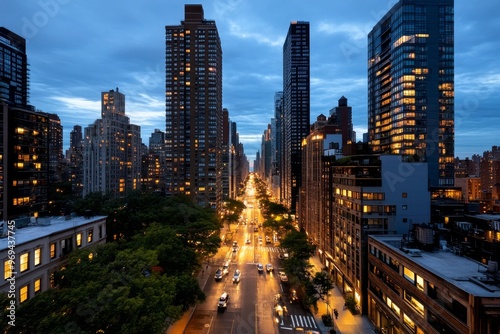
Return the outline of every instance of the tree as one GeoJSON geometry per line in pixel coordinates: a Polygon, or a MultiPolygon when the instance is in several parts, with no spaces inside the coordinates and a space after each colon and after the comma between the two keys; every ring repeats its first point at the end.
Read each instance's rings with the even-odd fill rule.
{"type": "Polygon", "coordinates": [[[329,314],[328,307],[329,307],[328,294],[330,290],[334,288],[334,283],[332,279],[327,273],[322,271],[323,272],[316,272],[315,275],[312,280],[312,284],[315,286],[316,290],[319,295],[320,298],[325,301],[327,306],[327,310],[326,313],[329,314]]]}
{"type": "Polygon", "coordinates": [[[308,260],[312,256],[313,256],[316,249],[316,246],[309,243],[307,239],[307,235],[303,232],[295,231],[297,230],[293,230],[285,236],[281,242],[281,246],[289,250],[290,256],[299,259],[308,260]]]}

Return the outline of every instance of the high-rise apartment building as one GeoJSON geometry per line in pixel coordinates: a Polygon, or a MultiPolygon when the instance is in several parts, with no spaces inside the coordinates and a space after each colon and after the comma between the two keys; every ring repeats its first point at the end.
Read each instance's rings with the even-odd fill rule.
{"type": "Polygon", "coordinates": [[[129,117],[125,115],[125,96],[118,89],[101,93],[101,114],[102,118],[85,128],[84,147],[84,179],[83,196],[92,192],[101,192],[117,197],[124,196],[129,191],[139,189],[141,172],[141,150],[142,142],[140,134],[140,126],[130,124],[129,117]]]}
{"type": "Polygon", "coordinates": [[[282,178],[283,196],[283,204],[295,213],[301,181],[301,141],[309,134],[310,126],[310,55],[309,22],[297,21],[292,21],[290,25],[286,39],[283,46],[283,111],[282,134],[283,138],[282,169],[284,174],[282,178]]]}
{"type": "Polygon", "coordinates": [[[400,0],[390,10],[374,27],[368,36],[368,124],[369,140],[374,153],[408,155],[419,161],[426,161],[429,167],[429,186],[453,186],[454,180],[454,0],[400,0]]]}
{"type": "Polygon", "coordinates": [[[66,157],[69,163],[69,182],[71,182],[72,194],[78,197],[81,197],[83,192],[83,136],[82,127],[79,125],[74,125],[73,129],[70,133],[70,146],[67,152],[66,157]]]}
{"type": "Polygon", "coordinates": [[[16,226],[28,224],[31,217],[46,216],[48,209],[49,159],[49,118],[48,114],[34,111],[23,108],[0,103],[0,213],[3,220],[16,219],[16,226]],[[19,217],[26,217],[20,220],[19,217]]]}
{"type": "Polygon", "coordinates": [[[185,6],[185,18],[180,25],[166,26],[166,174],[166,194],[185,194],[191,197],[198,205],[219,209],[222,197],[221,171],[222,167],[223,116],[222,105],[222,47],[215,21],[205,19],[202,5],[189,5],[185,6]]]}
{"type": "Polygon", "coordinates": [[[0,101],[11,105],[15,105],[19,107],[24,107],[28,106],[29,92],[28,86],[29,84],[28,65],[26,51],[26,43],[25,39],[18,35],[3,27],[0,27],[0,101]]]}
{"type": "Polygon", "coordinates": [[[283,173],[281,166],[282,160],[281,152],[282,154],[282,121],[283,115],[282,111],[283,107],[283,91],[279,91],[275,92],[274,99],[274,118],[272,121],[272,157],[271,188],[273,196],[278,199],[283,199],[282,193],[281,180],[283,173]]]}

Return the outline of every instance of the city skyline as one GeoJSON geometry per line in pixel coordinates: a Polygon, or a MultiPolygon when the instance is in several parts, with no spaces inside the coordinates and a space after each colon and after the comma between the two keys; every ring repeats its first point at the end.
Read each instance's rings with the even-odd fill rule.
{"type": "MultiPolygon", "coordinates": [[[[30,103],[40,110],[58,114],[64,128],[64,150],[69,147],[69,133],[75,124],[85,127],[100,117],[100,92],[117,87],[127,96],[128,106],[126,113],[134,124],[140,125],[144,144],[157,127],[164,132],[165,102],[165,55],[164,27],[183,18],[184,3],[164,4],[153,0],[151,6],[139,6],[126,2],[101,4],[93,1],[83,4],[67,0],[42,0],[30,5],[22,3],[8,3],[0,0],[3,9],[0,15],[0,25],[26,38],[28,59],[30,66],[30,103]]],[[[246,154],[251,161],[259,149],[262,134],[274,115],[274,92],[282,90],[282,49],[290,21],[309,21],[311,29],[311,121],[321,114],[326,115],[341,96],[347,97],[353,109],[353,124],[359,141],[367,130],[367,37],[371,28],[396,1],[374,3],[366,1],[337,4],[322,1],[312,6],[297,1],[287,2],[287,10],[281,10],[282,2],[270,4],[263,1],[246,2],[226,0],[212,2],[206,1],[188,2],[202,4],[207,20],[215,20],[221,39],[223,54],[223,107],[228,108],[231,121],[236,122],[246,154]]],[[[500,47],[500,43],[493,43],[493,33],[500,28],[500,21],[492,16],[500,7],[492,0],[483,2],[480,7],[467,3],[455,3],[455,156],[462,158],[488,150],[496,143],[494,137],[500,124],[500,118],[495,111],[498,97],[493,94],[500,87],[500,61],[494,58],[500,47]]]]}

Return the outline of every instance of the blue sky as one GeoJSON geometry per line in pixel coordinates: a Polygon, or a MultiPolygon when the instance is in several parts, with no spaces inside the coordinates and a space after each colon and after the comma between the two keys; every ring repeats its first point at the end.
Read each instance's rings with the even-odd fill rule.
{"type": "MultiPolygon", "coordinates": [[[[85,127],[100,116],[100,93],[118,87],[126,96],[126,113],[134,124],[141,125],[143,142],[147,144],[150,134],[157,128],[165,131],[164,93],[165,25],[179,24],[184,18],[184,2],[171,0],[118,0],[97,1],[56,0],[22,1],[0,0],[0,25],[26,38],[30,69],[30,102],[40,110],[58,114],[64,127],[65,150],[69,144],[69,133],[75,124],[85,127]]],[[[191,2],[203,4],[206,19],[215,20],[220,34],[223,51],[223,104],[229,111],[230,119],[237,123],[241,141],[249,159],[253,159],[260,145],[262,135],[273,115],[273,93],[282,89],[282,46],[291,20],[309,21],[311,32],[311,123],[320,114],[327,114],[343,94],[353,109],[353,122],[359,141],[367,128],[367,35],[373,26],[395,2],[367,0],[336,1],[326,0],[309,1],[291,0],[216,0],[191,2]]],[[[496,0],[483,0],[479,2],[455,1],[455,112],[456,128],[455,156],[463,158],[489,150],[494,145],[500,145],[500,42],[498,35],[500,28],[500,2],[496,0]]]]}

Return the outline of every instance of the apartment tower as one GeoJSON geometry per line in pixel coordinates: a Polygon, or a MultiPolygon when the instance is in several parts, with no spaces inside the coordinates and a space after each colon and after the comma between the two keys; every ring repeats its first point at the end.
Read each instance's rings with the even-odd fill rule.
{"type": "Polygon", "coordinates": [[[166,171],[166,195],[185,194],[191,197],[198,205],[210,207],[214,210],[220,208],[222,189],[221,179],[223,127],[222,90],[222,48],[215,21],[205,19],[202,5],[185,4],[185,20],[179,25],[166,26],[166,171]]]}
{"type": "Polygon", "coordinates": [[[454,0],[399,0],[374,27],[368,36],[368,125],[369,141],[374,153],[387,154],[401,154],[414,160],[427,162],[429,168],[428,183],[430,187],[443,186],[448,187],[454,185],[454,0]]]}
{"type": "Polygon", "coordinates": [[[101,93],[101,114],[102,118],[85,128],[84,147],[84,179],[83,196],[93,192],[100,192],[108,194],[114,197],[124,197],[129,191],[140,189],[141,165],[141,150],[142,142],[140,134],[140,126],[130,123],[129,117],[125,115],[125,95],[117,89],[101,93]]]}
{"type": "Polygon", "coordinates": [[[282,130],[283,142],[282,165],[283,172],[281,185],[283,189],[283,204],[295,213],[298,200],[299,190],[301,183],[301,141],[309,134],[310,126],[310,55],[309,22],[297,21],[292,21],[283,47],[283,111],[282,130]]]}

